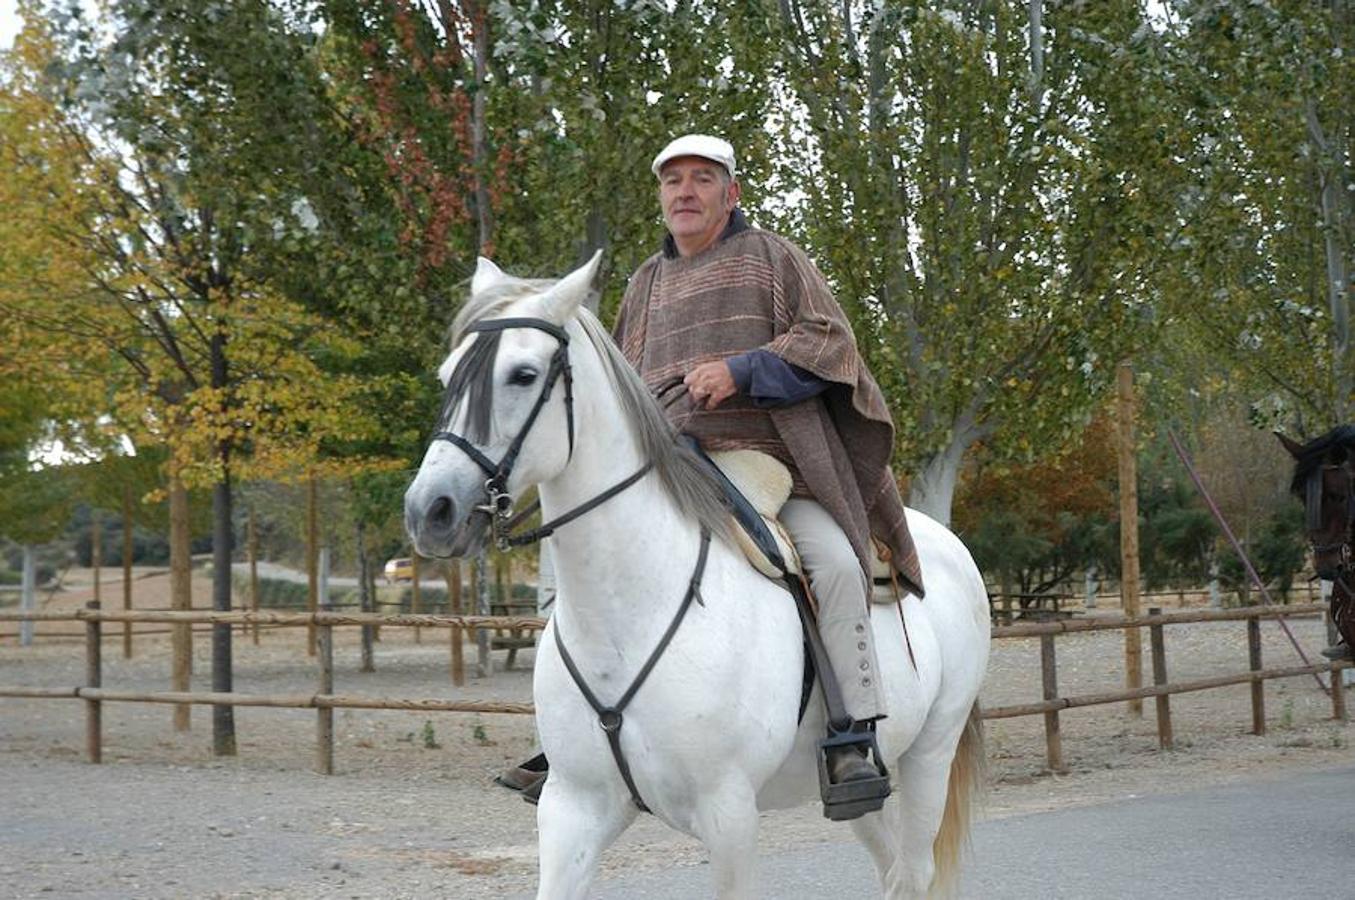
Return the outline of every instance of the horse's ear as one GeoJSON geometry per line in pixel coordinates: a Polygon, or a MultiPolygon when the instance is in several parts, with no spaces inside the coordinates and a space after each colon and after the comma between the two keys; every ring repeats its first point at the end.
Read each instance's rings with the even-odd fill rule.
{"type": "Polygon", "coordinates": [[[1273,432],[1277,438],[1284,447],[1295,459],[1299,458],[1302,452],[1302,445],[1291,439],[1279,432],[1273,432]]]}
{"type": "Polygon", "coordinates": [[[471,292],[473,296],[481,293],[505,277],[505,273],[491,261],[484,257],[478,257],[477,266],[472,279],[471,292]]]}
{"type": "Polygon", "coordinates": [[[546,295],[547,317],[558,324],[563,324],[570,319],[583,301],[588,297],[599,265],[602,252],[600,248],[587,263],[567,275],[554,285],[546,295]]]}

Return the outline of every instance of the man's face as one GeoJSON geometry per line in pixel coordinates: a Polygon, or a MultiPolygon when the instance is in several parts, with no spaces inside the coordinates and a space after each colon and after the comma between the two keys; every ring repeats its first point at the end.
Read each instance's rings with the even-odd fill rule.
{"type": "Polygon", "coordinates": [[[700,157],[686,156],[673,159],[666,163],[660,173],[660,200],[665,223],[684,254],[706,248],[718,238],[739,197],[739,184],[730,180],[721,164],[700,157]]]}

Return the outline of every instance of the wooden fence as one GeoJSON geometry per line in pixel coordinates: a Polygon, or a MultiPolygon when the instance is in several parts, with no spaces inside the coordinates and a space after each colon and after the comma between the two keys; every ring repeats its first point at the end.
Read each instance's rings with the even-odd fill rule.
{"type": "MultiPolygon", "coordinates": [[[[331,710],[338,708],[533,714],[531,703],[491,701],[459,701],[440,698],[398,698],[334,694],[332,628],[344,626],[540,630],[546,621],[538,617],[322,612],[310,613],[184,611],[104,611],[93,602],[75,612],[0,611],[0,621],[81,621],[85,622],[86,672],[85,685],[53,688],[0,686],[0,697],[84,700],[86,711],[86,757],[92,764],[102,761],[102,703],[106,701],[304,708],[317,710],[316,770],[332,775],[334,744],[331,710]],[[261,625],[317,628],[318,671],[315,693],[275,694],[109,690],[102,686],[101,627],[104,622],[132,623],[261,625]]],[[[1159,743],[1165,749],[1173,743],[1169,695],[1245,683],[1251,684],[1253,734],[1265,734],[1264,682],[1271,679],[1328,673],[1333,719],[1347,719],[1342,670],[1352,666],[1345,661],[1266,669],[1262,665],[1260,627],[1261,620],[1324,613],[1324,603],[1162,613],[1158,608],[1141,617],[1091,618],[1017,624],[993,629],[993,639],[1039,638],[1041,648],[1042,698],[1039,702],[984,709],[984,719],[1040,715],[1044,716],[1048,767],[1055,772],[1063,770],[1059,715],[1062,710],[1156,697],[1159,743]],[[1149,628],[1154,685],[1109,692],[1062,697],[1058,695],[1055,643],[1058,634],[1149,628]],[[1212,621],[1245,621],[1248,635],[1249,665],[1247,672],[1174,683],[1168,681],[1163,627],[1212,621]]]]}
{"type": "Polygon", "coordinates": [[[1048,769],[1063,771],[1059,713],[1066,709],[1155,698],[1160,747],[1168,749],[1174,744],[1169,695],[1240,684],[1251,684],[1252,734],[1265,734],[1264,681],[1271,679],[1330,673],[1329,686],[1317,681],[1330,695],[1334,719],[1347,720],[1342,669],[1352,667],[1349,662],[1329,662],[1268,669],[1263,668],[1260,627],[1261,620],[1324,614],[1326,604],[1306,604],[1257,606],[1226,610],[1192,610],[1168,613],[1152,607],[1147,616],[1079,619],[1017,624],[993,629],[994,638],[1038,638],[1041,646],[1042,698],[1040,702],[984,709],[983,718],[994,719],[1033,715],[1044,715],[1048,769]],[[1055,639],[1058,634],[1128,629],[1149,628],[1154,685],[1108,692],[1062,697],[1058,695],[1055,639]],[[1173,683],[1168,681],[1164,626],[1217,621],[1246,621],[1249,653],[1247,672],[1173,683]]]}

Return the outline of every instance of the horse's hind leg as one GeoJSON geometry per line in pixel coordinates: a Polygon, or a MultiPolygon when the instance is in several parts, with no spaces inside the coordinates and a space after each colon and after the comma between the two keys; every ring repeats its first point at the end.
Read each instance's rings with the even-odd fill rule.
{"type": "Polygon", "coordinates": [[[914,745],[898,762],[896,781],[899,802],[895,833],[896,856],[884,879],[885,897],[889,900],[907,900],[932,896],[933,881],[937,873],[934,856],[934,844],[945,812],[954,743],[947,742],[940,745],[922,746],[914,745]]]}
{"type": "Polygon", "coordinates": [[[751,900],[756,896],[758,815],[754,790],[748,784],[727,783],[720,789],[699,798],[695,805],[693,829],[708,851],[718,900],[751,900]]]}
{"type": "Polygon", "coordinates": [[[850,824],[854,833],[868,851],[876,867],[881,883],[887,889],[891,870],[897,857],[899,843],[897,835],[898,798],[897,793],[888,799],[882,809],[851,820],[850,824]]]}
{"type": "Polygon", "coordinates": [[[537,900],[575,900],[585,897],[595,875],[600,855],[635,818],[636,809],[629,799],[607,792],[597,795],[572,787],[555,772],[545,783],[537,812],[540,873],[537,900]]]}

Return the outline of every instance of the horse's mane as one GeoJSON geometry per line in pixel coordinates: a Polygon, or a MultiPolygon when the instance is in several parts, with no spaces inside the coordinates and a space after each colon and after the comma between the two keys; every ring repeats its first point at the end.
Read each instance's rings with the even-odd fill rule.
{"type": "MultiPolygon", "coordinates": [[[[579,306],[575,316],[598,355],[646,460],[652,464],[660,482],[681,513],[693,517],[717,536],[730,538],[730,519],[720,486],[705,461],[676,439],[675,432],[639,374],[634,370],[599,319],[585,307],[579,306]]],[[[492,363],[497,341],[500,332],[482,333],[449,380],[443,418],[455,407],[454,388],[471,390],[471,409],[484,411],[483,423],[471,422],[472,433],[478,423],[482,434],[488,431],[488,409],[492,399],[492,363]],[[484,346],[478,360],[471,359],[482,342],[484,346]]],[[[471,324],[502,313],[513,302],[539,294],[556,284],[553,280],[525,279],[506,276],[489,289],[469,298],[455,317],[451,331],[452,346],[458,344],[471,324]]],[[[471,440],[484,440],[470,435],[471,440]]]]}
{"type": "Polygon", "coordinates": [[[1323,464],[1332,450],[1339,449],[1350,450],[1355,444],[1355,425],[1341,425],[1302,445],[1298,453],[1294,474],[1291,484],[1291,491],[1300,498],[1304,498],[1308,477],[1323,464]]]}

